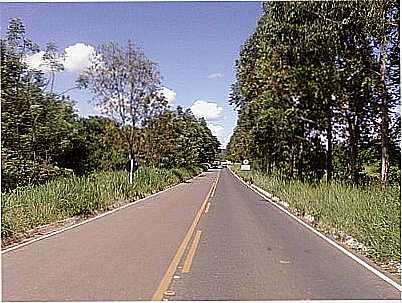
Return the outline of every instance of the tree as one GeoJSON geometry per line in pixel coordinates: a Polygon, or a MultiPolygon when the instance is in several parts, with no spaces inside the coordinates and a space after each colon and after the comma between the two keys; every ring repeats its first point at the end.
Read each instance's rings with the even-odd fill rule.
{"type": "Polygon", "coordinates": [[[64,70],[64,66],[61,62],[61,57],[58,52],[57,45],[53,42],[49,42],[46,46],[45,52],[43,56],[44,66],[45,68],[49,70],[49,76],[48,83],[46,84],[46,88],[50,83],[50,93],[53,93],[56,73],[64,70]]]}
{"type": "Polygon", "coordinates": [[[400,15],[399,1],[394,0],[390,1],[378,0],[380,1],[371,1],[364,6],[364,12],[366,15],[366,30],[369,34],[377,64],[371,71],[375,80],[381,123],[380,122],[381,145],[381,181],[384,188],[387,186],[389,177],[390,142],[389,138],[390,134],[389,130],[390,124],[390,112],[395,105],[400,99],[400,60],[399,56],[400,50],[400,39],[399,35],[400,31],[400,15]]]}
{"type": "Polygon", "coordinates": [[[115,122],[109,118],[96,116],[85,118],[79,118],[74,125],[69,142],[70,142],[70,147],[56,158],[56,162],[62,167],[72,169],[77,175],[82,175],[101,170],[111,171],[124,169],[126,165],[126,160],[127,156],[125,143],[120,141],[116,133],[116,129],[115,122]]]}
{"type": "Polygon", "coordinates": [[[341,176],[358,185],[367,149],[376,142],[378,135],[381,139],[383,179],[387,174],[389,147],[389,127],[390,113],[399,96],[399,33],[397,29],[399,22],[399,4],[395,1],[363,2],[359,1],[289,2],[270,1],[263,4],[263,13],[254,32],[241,48],[239,58],[236,62],[236,81],[232,87],[229,102],[237,106],[239,115],[238,124],[230,141],[228,154],[237,158],[246,157],[254,161],[254,165],[269,172],[274,168],[289,177],[321,179],[323,169],[323,159],[328,182],[334,176],[341,176]],[[335,151],[336,157],[345,156],[350,164],[344,165],[337,157],[335,168],[333,156],[335,151]],[[376,130],[377,120],[381,120],[381,130],[376,130]]]}
{"type": "Polygon", "coordinates": [[[193,166],[214,161],[218,153],[219,143],[216,137],[213,136],[204,119],[197,119],[190,110],[183,110],[179,105],[176,111],[169,110],[160,115],[149,120],[144,127],[141,148],[139,154],[140,162],[147,163],[150,165],[170,168],[174,167],[193,166]]]}
{"type": "MultiPolygon", "coordinates": [[[[160,76],[155,63],[149,60],[140,49],[135,46],[130,40],[125,48],[115,43],[108,43],[100,46],[93,57],[91,66],[85,71],[80,76],[79,82],[81,87],[90,88],[94,94],[94,103],[102,112],[112,118],[117,123],[121,136],[127,144],[130,161],[134,159],[138,153],[140,141],[141,129],[148,120],[164,111],[167,105],[167,101],[160,92],[160,76]]],[[[131,180],[132,172],[130,172],[130,182],[131,180]]]]}
{"type": "Polygon", "coordinates": [[[75,117],[73,104],[68,98],[55,96],[44,91],[46,80],[41,72],[30,69],[26,62],[27,56],[38,52],[40,48],[27,37],[24,25],[20,19],[11,19],[6,36],[0,40],[1,80],[2,87],[1,91],[2,143],[2,189],[7,190],[18,186],[43,182],[55,176],[62,174],[63,170],[57,167],[55,159],[59,154],[64,152],[69,144],[68,140],[75,117]]]}

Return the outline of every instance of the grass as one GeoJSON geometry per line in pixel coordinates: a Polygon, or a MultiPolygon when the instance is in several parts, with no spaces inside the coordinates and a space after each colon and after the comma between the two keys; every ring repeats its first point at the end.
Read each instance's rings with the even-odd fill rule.
{"type": "Polygon", "coordinates": [[[387,261],[391,260],[401,262],[401,220],[400,197],[400,186],[392,186],[386,191],[382,191],[380,186],[371,186],[360,188],[355,187],[339,182],[311,184],[295,180],[286,181],[278,176],[272,176],[259,172],[240,171],[235,168],[236,172],[243,178],[247,180],[252,180],[253,183],[288,203],[290,207],[300,213],[312,215],[320,227],[334,228],[351,236],[366,246],[368,250],[367,254],[377,261],[387,261]]]}
{"type": "Polygon", "coordinates": [[[127,172],[99,172],[83,177],[71,177],[53,180],[43,185],[18,188],[9,193],[2,194],[1,207],[2,219],[1,223],[2,231],[2,243],[12,238],[22,234],[34,228],[76,216],[87,216],[106,209],[116,202],[130,201],[142,198],[149,194],[155,193],[175,184],[179,183],[201,172],[200,168],[180,168],[171,169],[141,168],[135,173],[134,182],[130,185],[127,181],[127,172]]]}

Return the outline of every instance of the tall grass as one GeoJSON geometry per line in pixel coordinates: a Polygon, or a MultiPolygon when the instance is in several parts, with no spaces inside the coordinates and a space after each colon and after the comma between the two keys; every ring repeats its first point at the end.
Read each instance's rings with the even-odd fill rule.
{"type": "Polygon", "coordinates": [[[392,260],[401,261],[401,232],[400,185],[393,186],[383,192],[379,186],[371,186],[359,188],[339,182],[311,184],[295,180],[285,180],[278,176],[269,175],[259,172],[248,172],[236,170],[239,175],[247,179],[252,179],[253,183],[288,203],[290,207],[295,209],[299,212],[311,215],[317,220],[319,225],[335,228],[353,237],[369,249],[368,254],[378,261],[392,260]]]}
{"type": "Polygon", "coordinates": [[[1,198],[2,225],[2,242],[36,227],[76,216],[87,216],[106,209],[113,204],[117,202],[134,200],[164,189],[169,186],[179,183],[201,172],[200,168],[161,169],[151,168],[141,168],[135,173],[133,185],[128,184],[126,172],[99,172],[83,177],[71,177],[54,180],[43,185],[18,188],[9,193],[3,194],[1,198]]]}

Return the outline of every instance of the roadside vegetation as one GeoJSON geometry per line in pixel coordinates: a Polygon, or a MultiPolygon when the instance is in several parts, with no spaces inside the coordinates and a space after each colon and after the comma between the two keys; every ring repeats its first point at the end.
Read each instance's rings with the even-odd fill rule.
{"type": "Polygon", "coordinates": [[[251,178],[255,184],[285,201],[300,214],[307,213],[322,225],[327,225],[351,235],[370,249],[369,254],[378,260],[391,259],[400,261],[400,196],[401,156],[400,143],[401,131],[400,108],[400,1],[387,1],[266,1],[262,7],[262,13],[255,30],[243,44],[236,62],[236,78],[228,101],[238,109],[238,120],[226,151],[227,159],[235,163],[248,159],[253,169],[251,174],[240,172],[243,177],[251,178]]]}
{"type": "Polygon", "coordinates": [[[115,204],[121,205],[144,197],[191,178],[203,170],[199,167],[191,167],[189,168],[164,169],[158,168],[141,168],[135,172],[133,185],[127,182],[127,173],[122,171],[118,172],[99,172],[80,177],[76,176],[54,180],[42,185],[23,187],[2,195],[1,199],[2,217],[2,244],[16,238],[21,237],[26,232],[38,227],[73,217],[84,217],[113,208],[115,204]]]}
{"type": "Polygon", "coordinates": [[[379,261],[396,261],[400,262],[401,258],[400,185],[390,186],[386,191],[382,191],[380,185],[358,187],[342,182],[322,182],[313,184],[296,180],[285,179],[278,175],[273,174],[269,175],[260,171],[241,171],[235,167],[235,171],[246,181],[251,182],[287,203],[292,211],[300,215],[310,215],[313,220],[315,226],[329,232],[333,228],[337,231],[343,232],[343,236],[350,235],[368,249],[364,253],[379,261]]]}
{"type": "Polygon", "coordinates": [[[21,19],[11,19],[5,36],[0,38],[1,82],[1,185],[2,241],[7,240],[33,228],[75,216],[87,216],[106,209],[115,203],[134,200],[185,180],[200,172],[201,163],[212,162],[219,151],[219,142],[209,129],[205,120],[196,118],[191,111],[178,106],[174,110],[168,104],[157,65],[146,57],[142,50],[131,41],[125,45],[109,42],[100,45],[92,56],[90,66],[81,72],[72,87],[63,92],[56,91],[58,74],[64,70],[63,57],[54,42],[50,42],[43,48],[32,41],[21,19]],[[100,115],[81,118],[75,108],[75,102],[66,93],[74,89],[89,89],[93,97],[92,103],[100,115]],[[40,66],[32,67],[28,60],[32,55],[40,57],[40,66]]]}
{"type": "Polygon", "coordinates": [[[232,87],[230,103],[236,106],[238,113],[237,125],[228,145],[227,153],[229,160],[236,162],[247,159],[257,168],[268,173],[278,172],[282,177],[317,182],[323,179],[347,182],[356,186],[377,183],[384,189],[391,183],[399,183],[401,159],[400,140],[401,129],[400,110],[400,91],[399,22],[400,18],[399,1],[387,1],[268,1],[263,4],[262,14],[255,30],[243,45],[236,63],[236,80],[232,87]]]}

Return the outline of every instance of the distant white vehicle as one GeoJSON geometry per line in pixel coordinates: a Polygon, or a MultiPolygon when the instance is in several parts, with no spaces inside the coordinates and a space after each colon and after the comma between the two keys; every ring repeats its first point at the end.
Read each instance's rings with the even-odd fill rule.
{"type": "Polygon", "coordinates": [[[214,161],[212,165],[212,168],[218,168],[218,169],[222,168],[221,162],[219,161],[214,161]]]}

